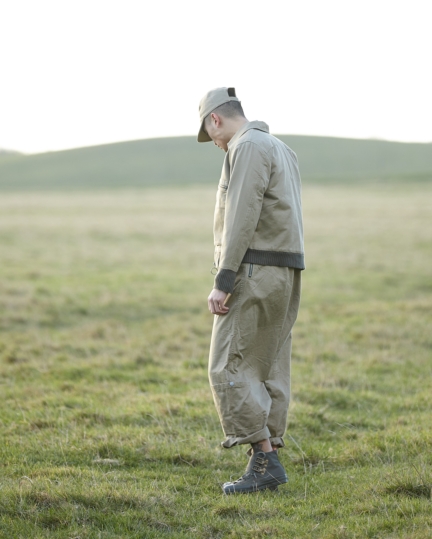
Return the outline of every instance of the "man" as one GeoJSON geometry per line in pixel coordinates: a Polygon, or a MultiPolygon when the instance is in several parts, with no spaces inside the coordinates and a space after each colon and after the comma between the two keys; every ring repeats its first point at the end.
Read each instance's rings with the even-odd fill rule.
{"type": "Polygon", "coordinates": [[[279,484],[287,483],[287,475],[278,458],[278,448],[282,447],[290,395],[291,332],[299,309],[301,271],[304,267],[304,255],[301,204],[301,186],[297,160],[295,153],[278,139],[269,134],[266,123],[247,120],[234,89],[224,87],[209,91],[201,100],[199,108],[201,125],[197,142],[211,141],[226,152],[217,194],[214,222],[215,266],[217,270],[214,287],[208,298],[209,310],[215,315],[210,350],[209,377],[214,399],[226,438],[221,445],[226,448],[242,444],[251,444],[249,463],[242,478],[223,484],[223,491],[227,494],[277,488],[279,484]]]}

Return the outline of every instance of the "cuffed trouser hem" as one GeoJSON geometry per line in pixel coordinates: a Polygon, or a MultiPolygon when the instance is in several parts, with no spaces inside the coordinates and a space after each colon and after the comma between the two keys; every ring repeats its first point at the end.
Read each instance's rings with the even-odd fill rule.
{"type": "Polygon", "coordinates": [[[272,447],[276,447],[281,448],[279,447],[284,447],[285,445],[283,438],[279,437],[270,437],[270,442],[272,446],[272,447]]]}
{"type": "MultiPolygon", "coordinates": [[[[248,436],[244,437],[234,437],[228,436],[224,442],[221,442],[222,447],[229,448],[233,447],[237,445],[257,443],[258,442],[270,438],[270,430],[266,427],[248,436]]],[[[281,438],[277,438],[277,440],[281,440],[281,438]]]]}

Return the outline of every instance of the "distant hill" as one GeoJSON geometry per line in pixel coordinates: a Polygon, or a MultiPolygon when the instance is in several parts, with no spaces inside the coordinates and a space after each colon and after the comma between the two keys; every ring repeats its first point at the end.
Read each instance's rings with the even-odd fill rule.
{"type": "Polygon", "coordinates": [[[0,160],[6,159],[12,157],[22,155],[19,152],[2,148],[0,148],[0,160]]]}
{"type": "MultiPolygon", "coordinates": [[[[149,186],[180,184],[217,183],[224,154],[212,144],[198,144],[193,136],[141,140],[32,155],[8,154],[0,158],[0,190],[64,190],[114,188],[135,188],[149,186]]],[[[365,140],[293,135],[277,135],[296,152],[299,158],[303,182],[350,182],[358,180],[432,180],[432,144],[390,142],[378,140],[365,140]]]]}

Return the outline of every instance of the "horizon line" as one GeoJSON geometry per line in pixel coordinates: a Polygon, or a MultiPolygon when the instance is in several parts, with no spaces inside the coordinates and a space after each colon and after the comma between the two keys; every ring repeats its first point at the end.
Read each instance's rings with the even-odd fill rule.
{"type": "MultiPolygon", "coordinates": [[[[49,150],[45,150],[33,152],[26,152],[9,148],[0,147],[0,154],[8,155],[27,156],[32,156],[50,153],[55,153],[71,151],[90,148],[94,148],[119,144],[138,142],[149,140],[158,140],[178,138],[196,138],[196,135],[169,135],[165,136],[144,137],[136,139],[129,139],[79,146],[75,146],[49,150]]],[[[277,137],[282,136],[286,136],[316,138],[326,138],[348,140],[386,142],[404,144],[418,144],[425,145],[432,144],[432,141],[412,141],[388,139],[380,137],[359,137],[331,135],[297,134],[299,133],[270,133],[277,137]]]]}

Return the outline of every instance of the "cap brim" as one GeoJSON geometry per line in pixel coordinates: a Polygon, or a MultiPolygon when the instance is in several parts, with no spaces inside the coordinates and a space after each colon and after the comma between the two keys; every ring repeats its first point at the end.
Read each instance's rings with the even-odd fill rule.
{"type": "Polygon", "coordinates": [[[205,118],[202,123],[197,137],[197,141],[200,142],[208,142],[212,141],[208,134],[205,130],[204,128],[205,118]]]}

